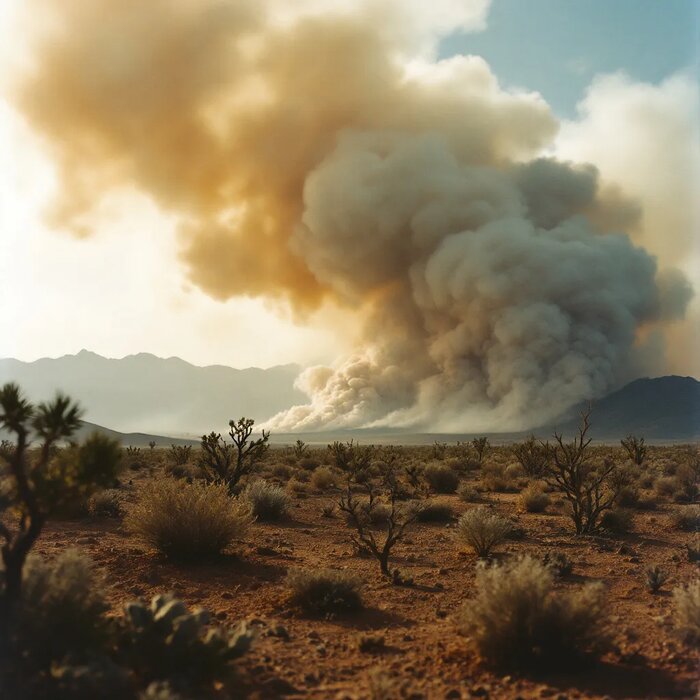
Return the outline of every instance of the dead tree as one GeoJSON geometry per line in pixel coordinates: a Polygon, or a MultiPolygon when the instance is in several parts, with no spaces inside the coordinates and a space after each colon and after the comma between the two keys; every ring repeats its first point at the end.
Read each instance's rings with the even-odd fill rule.
{"type": "Polygon", "coordinates": [[[633,435],[629,435],[620,441],[622,446],[630,460],[636,465],[641,466],[643,463],[647,453],[647,449],[644,437],[639,438],[633,435]]]}
{"type": "MultiPolygon", "coordinates": [[[[368,500],[364,502],[357,498],[352,487],[352,479],[348,480],[347,489],[338,504],[340,510],[346,513],[350,522],[356,532],[352,537],[352,541],[359,550],[365,548],[379,561],[381,573],[386,576],[390,576],[389,559],[393,546],[401,540],[406,530],[418,517],[421,508],[416,504],[399,504],[399,484],[393,469],[383,475],[379,486],[368,479],[362,485],[368,500]],[[382,502],[389,505],[383,542],[371,528],[372,511],[382,502]]],[[[399,580],[398,573],[393,580],[399,580]]]]}
{"type": "Polygon", "coordinates": [[[565,442],[561,434],[555,433],[554,438],[555,442],[552,446],[546,445],[550,460],[546,471],[547,481],[554,487],[562,490],[570,506],[570,515],[574,523],[577,534],[589,534],[597,530],[602,513],[613,507],[618,490],[611,486],[611,478],[615,473],[617,468],[613,460],[606,458],[601,466],[595,467],[588,459],[588,448],[593,438],[587,437],[590,426],[590,408],[581,414],[581,423],[576,437],[570,442],[565,442]]]}

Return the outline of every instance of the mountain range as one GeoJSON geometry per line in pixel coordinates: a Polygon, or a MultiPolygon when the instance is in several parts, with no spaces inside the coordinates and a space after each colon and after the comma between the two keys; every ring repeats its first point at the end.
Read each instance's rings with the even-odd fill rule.
{"type": "MultiPolygon", "coordinates": [[[[293,386],[301,367],[292,364],[263,369],[235,369],[219,365],[200,368],[175,357],[164,359],[145,353],[112,360],[84,350],[77,354],[26,362],[13,359],[0,359],[0,384],[15,380],[31,400],[45,400],[60,390],[78,400],[85,409],[85,424],[81,433],[99,429],[120,440],[123,444],[146,445],[152,439],[159,445],[190,441],[205,432],[224,429],[229,419],[245,415],[259,422],[292,405],[305,402],[306,396],[293,386]]],[[[691,377],[668,376],[637,379],[592,404],[591,434],[596,440],[615,441],[631,433],[644,436],[649,441],[692,441],[700,439],[700,382],[691,377]]],[[[451,441],[468,439],[471,435],[420,433],[388,428],[273,435],[275,443],[293,442],[297,438],[313,443],[352,439],[377,443],[428,443],[434,440],[451,441]]],[[[568,416],[533,431],[538,437],[550,437],[556,429],[570,436],[578,426],[577,410],[573,409],[568,416]]],[[[519,440],[525,433],[491,433],[492,441],[519,440]]]]}

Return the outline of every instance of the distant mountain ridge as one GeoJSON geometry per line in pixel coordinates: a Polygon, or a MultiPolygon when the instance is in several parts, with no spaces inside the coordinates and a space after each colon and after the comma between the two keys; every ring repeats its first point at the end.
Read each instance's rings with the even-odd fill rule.
{"type": "Polygon", "coordinates": [[[144,352],[113,360],[84,350],[76,354],[25,362],[14,359],[0,359],[0,383],[16,381],[31,400],[46,400],[59,389],[79,401],[85,410],[85,420],[123,432],[163,433],[173,435],[197,435],[215,429],[222,430],[231,418],[238,418],[244,415],[261,421],[292,405],[305,402],[306,396],[293,386],[301,368],[293,363],[264,369],[257,368],[235,369],[219,365],[199,367],[175,357],[164,359],[144,352]]]}
{"type": "MultiPolygon", "coordinates": [[[[655,440],[700,440],[700,382],[694,378],[671,375],[657,378],[639,378],[592,404],[591,433],[596,439],[619,439],[629,434],[634,434],[655,440]]],[[[578,424],[578,416],[556,422],[553,427],[567,433],[573,432],[578,424]]]]}
{"type": "MultiPolygon", "coordinates": [[[[80,402],[85,409],[86,431],[95,428],[110,433],[124,444],[144,445],[154,438],[159,445],[173,441],[168,435],[191,439],[211,430],[224,431],[229,419],[247,415],[259,422],[293,405],[306,403],[307,397],[293,386],[301,367],[292,364],[263,369],[235,369],[219,365],[198,367],[176,357],[164,359],[145,353],[112,360],[84,350],[77,354],[28,362],[0,358],[0,383],[16,380],[31,400],[46,400],[60,389],[80,402]]],[[[700,382],[691,377],[667,376],[637,379],[593,403],[591,435],[597,440],[616,441],[630,433],[641,435],[651,441],[700,441],[700,382]]],[[[435,440],[451,441],[467,439],[474,435],[407,432],[401,429],[378,428],[321,431],[314,433],[290,433],[273,435],[273,443],[289,443],[300,437],[311,444],[355,438],[365,443],[429,443],[435,440]]],[[[538,437],[547,438],[556,430],[572,435],[578,424],[578,410],[574,408],[557,422],[523,433],[490,432],[493,441],[514,441],[533,431],[538,437]]]]}

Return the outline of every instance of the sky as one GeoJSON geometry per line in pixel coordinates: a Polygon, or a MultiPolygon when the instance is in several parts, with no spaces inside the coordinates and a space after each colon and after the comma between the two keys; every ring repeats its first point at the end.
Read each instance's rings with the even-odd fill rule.
{"type": "MultiPolygon", "coordinates": [[[[322,414],[356,402],[355,386],[382,400],[360,420],[364,423],[389,414],[410,422],[403,404],[421,402],[386,369],[402,362],[396,343],[375,342],[378,335],[406,335],[420,346],[411,381],[421,385],[421,395],[433,396],[464,356],[472,358],[458,381],[483,397],[520,395],[533,374],[511,356],[517,342],[497,326],[485,330],[472,319],[489,309],[480,286],[449,310],[431,274],[453,274],[439,261],[444,240],[426,263],[424,248],[405,250],[377,243],[406,212],[390,209],[401,198],[427,196],[437,183],[415,182],[409,193],[399,188],[383,193],[369,166],[380,153],[403,179],[411,162],[457,180],[465,175],[454,165],[509,171],[502,184],[482,184],[509,223],[519,210],[504,193],[514,186],[530,205],[528,226],[552,220],[531,190],[570,187],[599,193],[587,204],[577,204],[594,225],[625,231],[647,252],[648,261],[629,248],[630,287],[618,290],[626,308],[615,310],[615,330],[593,329],[608,336],[631,323],[600,355],[616,365],[598,374],[600,360],[588,355],[590,375],[579,391],[602,391],[629,377],[622,369],[700,375],[700,353],[694,351],[700,313],[688,285],[700,285],[697,233],[698,132],[698,3],[691,0],[489,0],[418,2],[339,0],[335,3],[306,0],[293,9],[278,0],[267,0],[268,17],[260,19],[254,4],[207,1],[218,20],[198,16],[197,3],[126,3],[103,24],[99,3],[0,0],[0,304],[0,356],[30,360],[88,349],[112,358],[140,352],[179,357],[198,365],[267,366],[292,362],[317,369],[304,379],[322,414]],[[520,170],[518,166],[540,156],[595,166],[597,175],[545,167],[520,170]],[[407,268],[377,267],[364,254],[405,257],[407,268]],[[327,14],[333,17],[325,34],[313,22],[327,14]],[[464,337],[481,333],[485,354],[464,337]],[[495,371],[500,356],[517,371],[495,371]],[[394,314],[380,318],[377,299],[394,314]],[[405,144],[396,134],[407,130],[415,135],[405,144]],[[226,27],[239,43],[232,53],[226,27]],[[442,368],[434,378],[427,364],[442,368]]],[[[585,342],[571,334],[576,363],[592,336],[587,325],[585,342]]],[[[459,206],[444,200],[442,213],[459,206]]]]}

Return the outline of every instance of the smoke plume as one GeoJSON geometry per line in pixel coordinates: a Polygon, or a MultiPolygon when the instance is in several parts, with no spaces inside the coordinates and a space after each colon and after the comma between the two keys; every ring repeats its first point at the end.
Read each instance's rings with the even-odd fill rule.
{"type": "Polygon", "coordinates": [[[431,426],[446,429],[516,428],[542,423],[582,399],[597,397],[616,384],[643,353],[636,348],[640,332],[682,315],[692,293],[682,274],[658,270],[655,258],[626,235],[638,225],[640,205],[612,187],[602,187],[595,167],[540,157],[555,139],[559,124],[539,95],[503,90],[483,59],[471,55],[432,60],[436,32],[481,26],[488,3],[435,2],[428,16],[420,3],[376,2],[342,3],[331,13],[312,1],[284,14],[274,2],[61,0],[52,3],[52,21],[38,30],[30,65],[17,85],[17,102],[52,150],[62,188],[51,211],[54,222],[85,236],[90,207],[111,189],[134,186],[180,217],[181,256],[191,280],[213,297],[260,296],[288,303],[300,319],[324,302],[354,309],[362,338],[356,352],[333,368],[311,367],[299,380],[311,400],[272,419],[277,430],[382,424],[431,426]]]}

